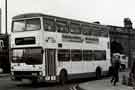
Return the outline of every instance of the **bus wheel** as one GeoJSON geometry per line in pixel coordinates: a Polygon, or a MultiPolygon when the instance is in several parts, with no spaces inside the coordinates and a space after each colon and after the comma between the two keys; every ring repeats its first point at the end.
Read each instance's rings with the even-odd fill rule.
{"type": "Polygon", "coordinates": [[[98,68],[96,70],[96,77],[97,79],[101,79],[101,70],[102,69],[98,68]]]}
{"type": "Polygon", "coordinates": [[[61,71],[59,79],[60,79],[60,84],[63,85],[67,82],[67,74],[65,70],[64,70],[62,71],[61,71]]]}

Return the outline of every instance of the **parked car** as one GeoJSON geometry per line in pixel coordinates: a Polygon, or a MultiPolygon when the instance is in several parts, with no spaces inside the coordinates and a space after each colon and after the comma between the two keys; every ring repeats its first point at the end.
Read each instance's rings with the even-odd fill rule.
{"type": "Polygon", "coordinates": [[[113,54],[114,56],[117,55],[121,58],[120,59],[121,64],[120,69],[125,70],[127,67],[128,69],[128,56],[124,55],[126,54],[115,53],[113,54]]]}
{"type": "Polygon", "coordinates": [[[122,70],[126,69],[127,67],[128,69],[128,56],[124,55],[125,54],[120,54],[121,67],[122,70]]]}

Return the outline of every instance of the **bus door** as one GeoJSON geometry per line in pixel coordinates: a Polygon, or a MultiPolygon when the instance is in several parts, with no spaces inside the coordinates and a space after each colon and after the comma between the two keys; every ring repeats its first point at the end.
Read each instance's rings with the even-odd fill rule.
{"type": "Polygon", "coordinates": [[[56,75],[56,50],[54,49],[46,49],[46,53],[45,56],[46,54],[45,63],[45,67],[46,69],[45,68],[46,72],[45,70],[47,76],[52,76],[56,75]]]}

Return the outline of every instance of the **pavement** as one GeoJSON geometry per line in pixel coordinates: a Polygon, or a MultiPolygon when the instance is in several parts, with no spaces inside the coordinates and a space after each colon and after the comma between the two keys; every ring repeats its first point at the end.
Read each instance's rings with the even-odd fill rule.
{"type": "Polygon", "coordinates": [[[124,75],[128,76],[128,72],[127,71],[125,72],[120,72],[119,77],[120,75],[120,79],[118,80],[120,80],[117,84],[116,86],[112,86],[114,85],[110,83],[111,77],[105,78],[104,78],[101,80],[99,80],[91,81],[79,84],[79,87],[84,90],[133,90],[133,87],[127,86],[122,84],[122,76],[124,75]]]}

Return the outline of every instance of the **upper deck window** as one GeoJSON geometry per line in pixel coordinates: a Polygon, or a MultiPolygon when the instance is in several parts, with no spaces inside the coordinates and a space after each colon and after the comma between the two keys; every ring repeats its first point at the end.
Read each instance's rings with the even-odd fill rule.
{"type": "Polygon", "coordinates": [[[82,31],[84,35],[91,35],[91,32],[93,31],[91,31],[89,26],[85,25],[82,26],[82,31]]]}
{"type": "Polygon", "coordinates": [[[43,20],[44,24],[44,28],[46,32],[47,31],[55,32],[55,28],[54,21],[55,20],[51,19],[44,18],[44,22],[43,20]]]}
{"type": "Polygon", "coordinates": [[[92,30],[92,35],[95,36],[101,36],[101,32],[98,30],[92,30]]]}
{"type": "Polygon", "coordinates": [[[36,18],[34,19],[30,19],[26,20],[26,29],[27,31],[34,30],[39,30],[41,26],[40,21],[40,19],[36,18]]]}
{"type": "Polygon", "coordinates": [[[15,32],[24,31],[25,27],[25,23],[24,20],[17,20],[19,21],[14,21],[13,24],[13,31],[15,32]]]}
{"type": "Polygon", "coordinates": [[[67,22],[61,21],[56,21],[56,28],[57,32],[68,33],[68,29],[67,22]]]}
{"type": "Polygon", "coordinates": [[[41,23],[39,18],[34,18],[32,19],[18,20],[14,21],[13,24],[13,32],[18,32],[25,31],[38,30],[41,28],[41,23]]]}
{"type": "Polygon", "coordinates": [[[75,23],[71,23],[70,26],[70,32],[74,34],[81,34],[80,24],[75,23]]]}
{"type": "Polygon", "coordinates": [[[91,35],[95,36],[108,37],[108,33],[109,34],[107,29],[105,28],[100,27],[96,26],[91,26],[92,34],[91,35]]]}
{"type": "Polygon", "coordinates": [[[109,35],[109,31],[105,29],[103,29],[100,31],[101,35],[101,36],[106,37],[110,36],[109,35]]]}

